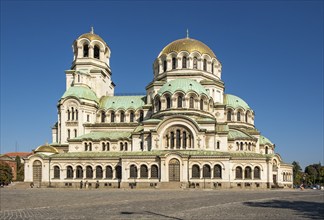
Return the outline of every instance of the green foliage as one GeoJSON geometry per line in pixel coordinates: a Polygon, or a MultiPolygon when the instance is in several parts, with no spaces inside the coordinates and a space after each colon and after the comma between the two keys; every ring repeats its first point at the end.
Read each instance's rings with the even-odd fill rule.
{"type": "Polygon", "coordinates": [[[316,164],[308,165],[305,169],[305,179],[306,183],[311,185],[314,184],[323,184],[324,182],[324,166],[320,166],[322,165],[320,163],[316,164]]]}
{"type": "Polygon", "coordinates": [[[1,162],[0,167],[0,182],[5,183],[10,183],[12,181],[13,175],[11,167],[7,164],[2,164],[1,162]]]}
{"type": "Polygon", "coordinates": [[[293,184],[298,185],[300,185],[302,183],[303,177],[301,170],[302,170],[299,164],[299,162],[293,161],[292,166],[293,164],[293,184]]]}
{"type": "Polygon", "coordinates": [[[17,176],[16,180],[19,181],[23,181],[24,179],[24,164],[21,163],[21,158],[18,156],[17,155],[15,159],[17,166],[17,176]]]}

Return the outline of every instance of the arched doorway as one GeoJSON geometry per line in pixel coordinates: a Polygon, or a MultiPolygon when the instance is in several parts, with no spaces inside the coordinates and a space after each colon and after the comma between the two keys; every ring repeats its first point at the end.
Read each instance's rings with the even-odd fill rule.
{"type": "Polygon", "coordinates": [[[33,182],[35,187],[39,187],[41,186],[42,174],[42,163],[38,160],[37,160],[33,162],[33,182]]]}
{"type": "Polygon", "coordinates": [[[178,159],[171,159],[169,163],[169,181],[172,182],[179,182],[180,180],[180,163],[178,159]]]}

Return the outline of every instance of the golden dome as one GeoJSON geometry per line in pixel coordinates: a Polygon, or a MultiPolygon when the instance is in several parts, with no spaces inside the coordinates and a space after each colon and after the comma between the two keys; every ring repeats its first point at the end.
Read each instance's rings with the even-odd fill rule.
{"type": "Polygon", "coordinates": [[[106,44],[106,42],[98,35],[94,33],[93,27],[91,27],[91,31],[88,33],[83,34],[77,38],[79,39],[86,38],[91,41],[96,40],[100,41],[106,44]]]}
{"type": "Polygon", "coordinates": [[[42,145],[38,147],[35,149],[35,153],[55,153],[55,154],[59,153],[57,149],[56,148],[51,146],[47,144],[43,145],[42,145]]]}
{"type": "Polygon", "coordinates": [[[172,52],[174,52],[178,53],[182,51],[186,51],[189,53],[196,51],[202,54],[207,54],[213,58],[217,58],[216,57],[213,51],[206,45],[200,41],[190,38],[185,38],[177,40],[176,40],[167,45],[164,49],[160,52],[159,57],[163,54],[168,54],[172,52]]]}

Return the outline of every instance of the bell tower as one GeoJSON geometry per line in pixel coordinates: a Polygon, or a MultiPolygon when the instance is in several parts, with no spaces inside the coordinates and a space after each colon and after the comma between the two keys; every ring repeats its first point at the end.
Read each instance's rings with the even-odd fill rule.
{"type": "Polygon", "coordinates": [[[98,35],[94,33],[93,27],[91,27],[91,31],[80,36],[74,41],[72,46],[74,55],[72,64],[71,69],[66,71],[66,89],[68,89],[72,86],[79,85],[87,86],[88,87],[95,92],[98,98],[105,96],[113,96],[115,84],[113,83],[111,78],[110,59],[111,52],[109,47],[105,41],[98,35]]]}

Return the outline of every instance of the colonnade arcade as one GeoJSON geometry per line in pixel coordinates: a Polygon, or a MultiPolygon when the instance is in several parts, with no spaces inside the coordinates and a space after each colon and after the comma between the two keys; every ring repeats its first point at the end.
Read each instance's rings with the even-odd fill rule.
{"type": "Polygon", "coordinates": [[[182,149],[193,148],[194,144],[194,141],[192,133],[186,128],[182,126],[172,126],[166,130],[165,134],[163,137],[163,145],[168,149],[182,149]]]}

